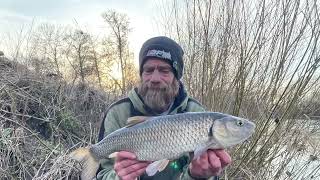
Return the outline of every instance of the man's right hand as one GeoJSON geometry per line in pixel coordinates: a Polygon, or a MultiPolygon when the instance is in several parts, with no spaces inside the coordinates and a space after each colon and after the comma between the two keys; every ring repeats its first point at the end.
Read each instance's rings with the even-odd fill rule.
{"type": "Polygon", "coordinates": [[[134,180],[138,177],[144,173],[147,167],[151,162],[142,161],[138,161],[135,154],[130,152],[124,151],[120,151],[115,155],[115,159],[114,168],[116,173],[120,178],[122,180],[134,180]]]}

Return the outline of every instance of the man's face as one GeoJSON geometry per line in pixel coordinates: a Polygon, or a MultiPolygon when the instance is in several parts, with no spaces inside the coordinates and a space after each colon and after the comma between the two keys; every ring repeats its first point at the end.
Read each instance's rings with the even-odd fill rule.
{"type": "Polygon", "coordinates": [[[142,80],[141,84],[138,89],[138,93],[143,97],[145,103],[156,112],[159,113],[166,111],[171,103],[172,103],[179,90],[179,84],[173,73],[173,71],[170,65],[164,61],[160,60],[156,58],[149,58],[145,63],[142,68],[143,68],[141,80],[142,80]]]}
{"type": "Polygon", "coordinates": [[[171,66],[167,63],[161,60],[154,58],[150,58],[152,59],[147,60],[145,64],[143,65],[142,80],[143,83],[148,83],[150,88],[154,89],[158,89],[165,86],[166,85],[172,84],[173,81],[175,77],[174,76],[171,66]]]}

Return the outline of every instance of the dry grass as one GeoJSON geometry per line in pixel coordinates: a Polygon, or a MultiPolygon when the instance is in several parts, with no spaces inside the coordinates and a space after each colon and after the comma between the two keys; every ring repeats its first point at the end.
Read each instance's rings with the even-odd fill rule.
{"type": "Polygon", "coordinates": [[[8,60],[0,60],[0,77],[0,85],[0,179],[78,179],[78,175],[79,167],[66,156],[70,149],[75,146],[86,145],[95,142],[97,134],[97,129],[100,122],[100,116],[107,106],[106,95],[84,84],[80,84],[74,87],[71,87],[60,79],[53,79],[50,77],[41,77],[22,65],[8,60]]]}

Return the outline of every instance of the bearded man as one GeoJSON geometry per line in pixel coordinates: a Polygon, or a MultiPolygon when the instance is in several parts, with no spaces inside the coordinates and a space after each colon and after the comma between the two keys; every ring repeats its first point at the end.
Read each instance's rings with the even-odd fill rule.
{"type": "MultiPolygon", "coordinates": [[[[183,72],[183,51],[179,44],[167,37],[162,36],[149,39],[143,45],[139,54],[139,66],[141,81],[138,87],[130,91],[127,98],[121,99],[110,106],[107,111],[100,129],[99,136],[99,141],[105,136],[120,128],[124,127],[128,118],[135,116],[157,116],[188,112],[196,112],[205,111],[204,107],[194,99],[188,96],[183,84],[180,80],[183,72]]],[[[123,180],[146,179],[162,180],[179,179],[183,180],[212,178],[217,179],[224,167],[231,163],[231,157],[223,150],[209,150],[197,159],[192,159],[188,153],[175,160],[162,171],[150,177],[145,173],[146,167],[152,162],[138,161],[134,153],[123,151],[119,152],[114,160],[106,159],[101,164],[97,176],[97,180],[108,180],[119,179],[123,180]]]]}

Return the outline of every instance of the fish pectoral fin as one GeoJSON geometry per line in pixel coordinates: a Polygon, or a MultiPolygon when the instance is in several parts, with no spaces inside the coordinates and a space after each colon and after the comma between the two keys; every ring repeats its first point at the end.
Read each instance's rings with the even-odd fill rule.
{"type": "Polygon", "coordinates": [[[197,159],[200,158],[201,155],[206,152],[209,148],[206,144],[205,146],[200,146],[196,147],[196,149],[194,151],[194,155],[193,159],[197,159]]]}
{"type": "Polygon", "coordinates": [[[116,157],[118,153],[119,152],[114,152],[112,153],[108,156],[110,159],[111,159],[116,157]]]}
{"type": "Polygon", "coordinates": [[[156,174],[158,172],[160,172],[164,170],[168,164],[169,162],[169,160],[165,159],[161,160],[159,160],[152,163],[148,165],[146,169],[146,174],[147,172],[148,176],[152,176],[156,174]]]}
{"type": "Polygon", "coordinates": [[[162,160],[159,167],[158,168],[159,173],[160,172],[164,170],[167,166],[169,164],[169,160],[165,159],[166,160],[162,160]]]}
{"type": "Polygon", "coordinates": [[[136,116],[128,118],[126,125],[126,127],[130,127],[145,121],[146,120],[150,118],[151,117],[145,116],[136,116]]]}

